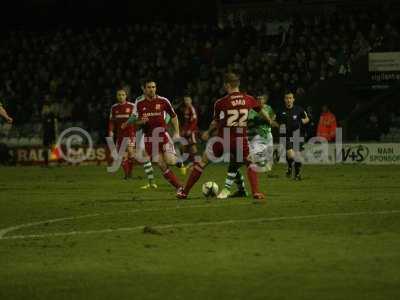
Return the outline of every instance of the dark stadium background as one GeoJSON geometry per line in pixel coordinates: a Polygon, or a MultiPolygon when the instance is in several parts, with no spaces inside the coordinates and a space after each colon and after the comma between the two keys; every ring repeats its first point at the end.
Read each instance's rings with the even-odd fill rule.
{"type": "Polygon", "coordinates": [[[77,26],[84,25],[92,26],[110,24],[125,24],[131,22],[151,22],[155,20],[161,20],[175,22],[191,22],[193,19],[207,21],[215,20],[217,11],[217,2],[208,0],[184,2],[178,1],[163,1],[159,0],[151,1],[137,1],[121,0],[117,1],[99,0],[86,0],[77,2],[72,0],[18,0],[3,4],[2,14],[2,24],[16,24],[28,26],[42,27],[45,31],[49,26],[62,23],[73,24],[77,26]]]}
{"type": "MultiPolygon", "coordinates": [[[[394,300],[400,298],[400,0],[218,0],[180,1],[158,0],[129,1],[83,0],[2,0],[0,4],[0,101],[14,121],[0,117],[0,300],[106,299],[263,300],[339,300],[394,300]],[[105,139],[110,108],[116,101],[115,88],[130,87],[130,100],[139,95],[141,77],[153,76],[158,82],[159,92],[177,106],[183,93],[190,93],[199,112],[200,128],[207,129],[215,100],[223,94],[222,77],[227,68],[240,70],[242,88],[253,95],[269,92],[271,105],[276,110],[283,109],[283,92],[292,89],[297,103],[307,109],[312,121],[306,132],[308,138],[315,136],[322,105],[328,104],[343,129],[343,142],[306,144],[301,180],[294,180],[287,174],[285,141],[274,141],[274,163],[271,171],[258,173],[260,191],[265,194],[265,201],[255,202],[251,196],[223,199],[205,196],[203,186],[211,182],[222,190],[231,176],[227,163],[209,164],[186,200],[177,200],[175,189],[162,177],[166,175],[154,162],[154,178],[159,188],[146,189],[150,167],[135,164],[131,178],[123,175],[122,168],[112,173],[105,139]],[[56,118],[44,117],[43,108],[50,106],[57,116],[60,132],[71,128],[88,131],[95,143],[93,149],[82,141],[69,147],[68,142],[44,146],[43,127],[46,119],[52,128],[56,118]],[[390,69],[369,72],[369,64],[390,69]],[[44,153],[50,154],[50,166],[44,164],[44,153]],[[61,160],[60,151],[66,148],[67,157],[61,160]]],[[[170,166],[183,185],[193,171],[170,166]]],[[[250,192],[248,176],[245,185],[250,192]]]]}
{"type": "Polygon", "coordinates": [[[322,104],[328,104],[343,128],[345,141],[382,141],[395,142],[400,140],[400,114],[397,96],[399,89],[398,81],[374,81],[368,70],[368,52],[398,51],[400,47],[399,28],[399,1],[393,1],[292,0],[248,1],[225,0],[215,1],[116,1],[26,0],[3,3],[0,12],[1,34],[0,97],[15,120],[13,128],[1,137],[32,139],[40,133],[40,119],[38,115],[46,94],[51,94],[52,102],[62,106],[72,106],[72,115],[60,120],[63,128],[73,124],[81,125],[92,133],[97,143],[104,143],[109,106],[114,102],[114,88],[122,84],[130,85],[132,98],[140,94],[139,79],[149,74],[159,80],[159,93],[168,97],[177,105],[185,91],[191,93],[202,116],[200,126],[203,130],[209,125],[211,104],[221,95],[220,80],[223,69],[232,62],[244,65],[242,81],[243,88],[253,94],[269,91],[271,104],[277,109],[282,108],[282,92],[288,88],[294,90],[298,103],[307,108],[313,119],[309,135],[314,135],[322,104]],[[276,21],[291,20],[293,45],[279,44],[286,32],[261,38],[252,26],[254,22],[276,21]],[[157,68],[140,72],[142,61],[130,65],[131,59],[154,61],[158,38],[162,43],[171,30],[176,34],[161,55],[167,60],[160,74],[157,68]],[[135,24],[146,24],[162,28],[159,34],[153,37],[148,32],[141,37],[147,42],[152,41],[140,56],[137,52],[139,40],[128,40],[134,36],[135,24]],[[313,55],[309,43],[313,33],[303,33],[305,26],[304,20],[312,20],[318,15],[322,25],[311,26],[312,31],[319,30],[313,43],[317,58],[311,67],[308,60],[313,55]],[[117,55],[101,65],[91,57],[91,45],[100,50],[101,55],[107,55],[110,45],[116,49],[117,55]],[[277,55],[279,59],[266,69],[263,62],[258,61],[262,53],[277,55]],[[375,43],[370,37],[372,24],[376,24],[380,42],[375,43]],[[64,49],[71,42],[65,40],[68,30],[73,33],[69,36],[80,44],[64,49]],[[195,86],[199,81],[207,86],[201,91],[195,86]],[[233,14],[235,29],[228,28],[233,14]],[[64,58],[71,61],[69,68],[65,68],[64,58]],[[188,46],[189,38],[199,43],[188,46]],[[336,52],[344,51],[341,62],[336,52]],[[218,29],[219,22],[226,24],[222,30],[218,29]],[[240,24],[240,14],[244,14],[244,23],[240,24]],[[354,20],[355,27],[349,28],[350,20],[354,20]],[[184,30],[186,35],[181,41],[179,36],[184,30]],[[57,87],[52,92],[50,86],[54,83],[57,87]],[[340,31],[341,22],[345,25],[344,31],[340,31]],[[301,61],[303,51],[307,61],[301,61]],[[102,84],[97,84],[98,77],[102,78],[102,84]],[[331,23],[327,30],[324,23],[331,23]],[[363,49],[366,40],[368,49],[363,49]],[[271,51],[271,45],[278,46],[271,51]],[[329,64],[331,57],[335,62],[329,64]],[[294,64],[293,73],[290,64],[294,64]]]}

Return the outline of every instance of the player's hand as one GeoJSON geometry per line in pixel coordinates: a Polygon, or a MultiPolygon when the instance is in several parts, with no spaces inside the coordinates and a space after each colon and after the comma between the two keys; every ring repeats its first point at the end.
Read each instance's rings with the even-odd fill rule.
{"type": "Polygon", "coordinates": [[[139,126],[143,126],[144,125],[149,121],[148,117],[142,117],[142,118],[137,120],[135,123],[135,125],[139,126]]]}
{"type": "Polygon", "coordinates": [[[113,131],[109,131],[108,133],[108,137],[113,137],[114,135],[113,131]]]}
{"type": "Polygon", "coordinates": [[[121,129],[125,129],[127,127],[128,123],[126,122],[125,122],[121,124],[121,129]]]}
{"type": "Polygon", "coordinates": [[[143,116],[140,120],[140,124],[146,124],[149,120],[149,118],[144,116],[144,118],[143,116]]]}
{"type": "Polygon", "coordinates": [[[13,123],[13,119],[10,117],[6,117],[6,122],[10,124],[13,123]]]}
{"type": "Polygon", "coordinates": [[[208,140],[210,136],[209,131],[204,131],[201,136],[202,140],[207,141],[208,141],[208,140]]]}

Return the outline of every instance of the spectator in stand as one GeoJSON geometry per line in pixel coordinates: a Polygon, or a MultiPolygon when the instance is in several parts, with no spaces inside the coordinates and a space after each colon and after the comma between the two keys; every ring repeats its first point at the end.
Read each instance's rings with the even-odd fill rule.
{"type": "Polygon", "coordinates": [[[334,142],[336,138],[336,133],[337,123],[335,115],[330,111],[328,106],[323,104],[322,109],[322,113],[321,113],[318,125],[317,132],[317,137],[325,138],[328,142],[334,142]]]}
{"type": "MultiPolygon", "coordinates": [[[[264,88],[272,93],[272,100],[281,98],[284,90],[302,91],[306,93],[304,99],[321,80],[326,80],[338,74],[345,75],[350,74],[353,60],[369,51],[400,51],[399,28],[394,18],[383,18],[380,11],[372,14],[340,12],[312,17],[304,16],[294,18],[282,12],[283,22],[275,21],[269,9],[253,11],[241,9],[223,12],[216,24],[195,24],[191,26],[171,25],[163,23],[127,25],[115,28],[75,29],[63,28],[49,32],[39,32],[9,31],[0,37],[0,55],[5,58],[0,62],[0,76],[6,98],[12,100],[12,112],[18,115],[18,122],[35,122],[34,107],[39,95],[50,89],[51,96],[56,99],[67,99],[70,104],[62,119],[76,121],[89,121],[81,109],[93,97],[102,104],[91,107],[95,110],[110,105],[106,91],[125,82],[134,86],[141,78],[149,76],[159,80],[163,94],[174,100],[185,91],[199,99],[198,106],[207,114],[199,120],[206,120],[214,99],[221,97],[220,83],[210,81],[224,73],[228,65],[253,79],[245,84],[250,92],[257,92],[264,88]],[[150,34],[156,38],[149,39],[150,34]]],[[[131,91],[134,95],[140,91],[131,91]]],[[[98,116],[104,112],[98,111],[98,116]]]]}
{"type": "Polygon", "coordinates": [[[9,116],[7,112],[3,107],[2,103],[0,101],[0,117],[3,117],[6,121],[6,122],[11,124],[13,121],[13,119],[9,116]]]}

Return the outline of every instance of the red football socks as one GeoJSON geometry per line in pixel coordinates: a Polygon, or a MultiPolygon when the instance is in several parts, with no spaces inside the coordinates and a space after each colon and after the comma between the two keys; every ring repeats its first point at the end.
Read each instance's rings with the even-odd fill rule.
{"type": "Polygon", "coordinates": [[[129,159],[128,170],[129,175],[133,174],[132,173],[135,162],[134,159],[129,159]]]}
{"type": "Polygon", "coordinates": [[[169,169],[167,169],[163,174],[164,178],[172,185],[177,189],[181,187],[181,185],[178,180],[175,174],[169,169]]]}
{"type": "Polygon", "coordinates": [[[124,159],[122,163],[122,166],[125,176],[130,176],[132,169],[132,164],[130,160],[128,159],[124,159]]]}
{"type": "Polygon", "coordinates": [[[199,164],[195,164],[189,177],[185,187],[184,190],[185,193],[188,194],[190,190],[193,186],[198,180],[201,176],[203,171],[203,169],[199,164]]]}

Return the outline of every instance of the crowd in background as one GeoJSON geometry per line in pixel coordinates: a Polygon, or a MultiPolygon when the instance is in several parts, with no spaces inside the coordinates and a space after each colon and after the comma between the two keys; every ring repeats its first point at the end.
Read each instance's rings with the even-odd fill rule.
{"type": "MultiPolygon", "coordinates": [[[[400,49],[400,37],[397,25],[388,17],[383,18],[377,13],[334,13],[326,16],[294,17],[279,22],[241,13],[223,15],[215,24],[172,25],[163,23],[128,25],[116,28],[110,27],[78,30],[65,27],[46,32],[9,31],[1,36],[0,53],[0,97],[13,116],[17,125],[39,122],[43,103],[50,103],[61,122],[80,122],[91,131],[104,133],[110,107],[115,100],[115,88],[122,85],[130,87],[131,99],[140,94],[140,79],[151,77],[158,81],[160,94],[169,98],[176,105],[184,94],[190,94],[202,117],[200,127],[207,127],[211,117],[211,108],[214,101],[222,95],[222,75],[227,69],[241,72],[243,89],[254,95],[268,92],[272,107],[281,108],[283,90],[292,89],[298,99],[306,99],[307,93],[321,81],[337,76],[347,76],[352,70],[351,66],[354,61],[372,51],[391,51],[400,49]]],[[[316,115],[320,108],[313,108],[316,115]]]]}

